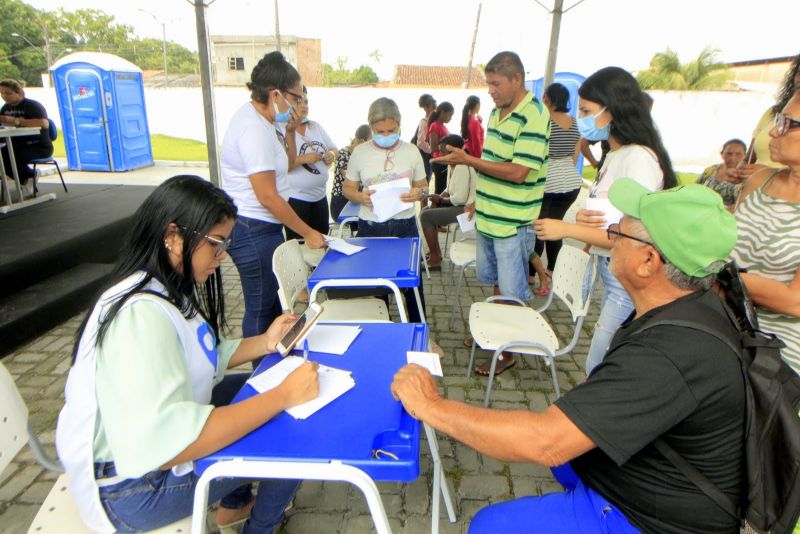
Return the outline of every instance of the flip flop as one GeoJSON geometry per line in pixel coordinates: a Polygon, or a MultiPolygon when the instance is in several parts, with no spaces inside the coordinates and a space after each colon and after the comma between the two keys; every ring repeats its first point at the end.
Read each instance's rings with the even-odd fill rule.
{"type": "Polygon", "coordinates": [[[541,287],[533,291],[536,296],[547,296],[550,294],[551,290],[551,286],[549,285],[547,286],[541,287]]]}
{"type": "MultiPolygon", "coordinates": [[[[509,353],[504,353],[498,358],[495,370],[495,376],[497,376],[516,365],[516,359],[509,353]]],[[[483,363],[475,366],[474,371],[476,375],[488,377],[491,363],[491,360],[488,360],[483,363]]]]}

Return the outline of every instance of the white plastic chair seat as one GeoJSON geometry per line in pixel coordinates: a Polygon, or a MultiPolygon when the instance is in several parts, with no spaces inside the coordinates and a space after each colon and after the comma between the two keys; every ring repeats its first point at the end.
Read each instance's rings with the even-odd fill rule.
{"type": "Polygon", "coordinates": [[[476,261],[477,253],[477,248],[476,241],[471,240],[469,241],[456,241],[450,246],[449,253],[450,261],[457,266],[464,266],[476,261]]]}
{"type": "MultiPolygon", "coordinates": [[[[512,305],[482,302],[478,302],[471,305],[469,319],[470,332],[478,346],[482,349],[494,351],[508,343],[515,342],[534,343],[542,345],[553,354],[558,350],[559,342],[555,333],[542,315],[531,308],[512,305]]],[[[542,355],[542,351],[529,347],[512,347],[507,350],[523,354],[542,355]]]]}
{"type": "Polygon", "coordinates": [[[310,249],[306,244],[302,244],[301,249],[303,258],[306,264],[311,267],[316,267],[321,261],[327,250],[322,248],[318,249],[310,249]]]}
{"type": "MultiPolygon", "coordinates": [[[[83,523],[73,498],[67,487],[67,475],[61,475],[58,479],[43,503],[29,529],[28,534],[46,533],[93,534],[83,523]]],[[[155,534],[188,533],[191,531],[191,515],[169,525],[148,532],[155,534]]]]}
{"type": "Polygon", "coordinates": [[[390,322],[391,320],[387,306],[383,300],[375,298],[358,298],[354,299],[332,299],[326,300],[323,304],[323,311],[319,319],[320,322],[370,322],[383,321],[390,322]]]}

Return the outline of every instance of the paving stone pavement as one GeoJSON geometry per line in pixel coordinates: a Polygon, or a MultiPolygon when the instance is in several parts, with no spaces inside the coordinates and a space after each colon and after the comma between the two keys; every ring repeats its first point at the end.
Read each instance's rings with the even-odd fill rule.
{"type": "MultiPolygon", "coordinates": [[[[470,520],[478,510],[488,504],[526,495],[537,495],[561,489],[545,467],[527,464],[507,464],[482,455],[447,436],[438,435],[440,454],[452,489],[457,513],[457,522],[448,524],[443,503],[441,509],[440,533],[466,533],[470,520]]],[[[74,317],[3,359],[28,404],[32,424],[50,453],[54,454],[54,432],[58,412],[63,403],[63,391],[75,332],[83,315],[74,317]]],[[[432,272],[430,280],[424,279],[427,313],[433,339],[444,349],[443,367],[445,374],[439,385],[445,397],[480,405],[483,399],[486,378],[464,376],[470,353],[463,343],[468,330],[467,321],[470,303],[490,295],[491,288],[478,285],[472,269],[467,269],[466,286],[462,288],[461,305],[452,328],[448,324],[455,297],[455,280],[445,259],[443,272],[432,272]]],[[[364,497],[358,490],[344,483],[306,482],[301,486],[282,532],[288,534],[331,533],[361,534],[374,531],[364,497]]],[[[18,534],[26,531],[57,476],[40,467],[26,446],[0,476],[0,532],[18,534]]],[[[415,534],[430,530],[432,468],[427,443],[422,442],[421,476],[410,484],[378,483],[393,532],[415,534]]],[[[539,379],[533,362],[522,361],[495,380],[492,407],[503,409],[544,410],[555,398],[548,371],[543,370],[539,379]]],[[[581,381],[592,328],[598,312],[596,295],[575,350],[558,361],[558,380],[563,393],[581,381]]],[[[244,309],[238,275],[230,260],[225,260],[224,271],[229,324],[233,327],[231,336],[237,336],[244,309]]],[[[555,299],[547,316],[564,345],[573,333],[571,314],[555,299]]],[[[536,297],[534,308],[543,305],[544,298],[536,297]]],[[[477,351],[476,360],[490,353],[477,351]]]]}

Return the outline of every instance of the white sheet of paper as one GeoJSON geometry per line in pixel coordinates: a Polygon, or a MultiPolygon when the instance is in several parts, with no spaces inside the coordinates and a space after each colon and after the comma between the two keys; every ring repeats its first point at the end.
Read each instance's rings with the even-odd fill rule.
{"type": "Polygon", "coordinates": [[[443,377],[443,374],[440,357],[438,354],[430,352],[408,351],[407,354],[407,360],[409,364],[416,364],[428,369],[433,376],[443,377]]]}
{"type": "Polygon", "coordinates": [[[415,204],[408,202],[404,202],[399,199],[401,194],[410,192],[410,186],[408,180],[404,178],[398,180],[394,180],[373,185],[368,188],[375,192],[370,198],[373,205],[372,209],[378,222],[384,222],[388,220],[396,214],[411,208],[415,204]]]}
{"type": "Polygon", "coordinates": [[[310,351],[341,355],[343,355],[361,331],[360,327],[350,325],[328,324],[321,324],[317,323],[310,331],[306,338],[308,342],[310,351]]]}
{"type": "Polygon", "coordinates": [[[606,223],[603,229],[607,229],[608,225],[619,223],[624,214],[619,210],[613,206],[608,198],[588,198],[586,202],[586,210],[601,211],[605,213],[606,223]]]}
{"type": "MultiPolygon", "coordinates": [[[[326,366],[320,365],[318,370],[319,374],[319,395],[314,399],[286,410],[292,416],[297,419],[305,419],[355,386],[355,382],[350,372],[326,366]]],[[[256,376],[249,379],[248,383],[260,393],[271,390],[279,385],[290,373],[304,363],[303,358],[298,356],[288,356],[269,369],[256,376]]]]}
{"type": "Polygon", "coordinates": [[[367,247],[356,245],[349,243],[342,239],[330,236],[325,236],[325,241],[330,249],[344,254],[348,256],[361,251],[367,247]]]}
{"type": "Polygon", "coordinates": [[[468,220],[469,214],[465,212],[456,217],[462,232],[465,233],[469,232],[475,229],[476,225],[476,219],[473,213],[473,218],[468,220]]]}

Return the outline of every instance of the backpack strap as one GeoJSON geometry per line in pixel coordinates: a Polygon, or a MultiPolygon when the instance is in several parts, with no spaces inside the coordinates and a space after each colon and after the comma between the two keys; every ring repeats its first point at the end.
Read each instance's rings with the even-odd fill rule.
{"type": "MultiPolygon", "coordinates": [[[[681,306],[664,312],[634,332],[636,334],[657,326],[677,326],[700,331],[712,336],[722,342],[735,354],[741,363],[743,363],[743,337],[736,326],[731,320],[709,309],[704,313],[695,306],[681,306]],[[724,334],[726,330],[731,333],[738,333],[739,347],[730,338],[730,334],[724,334]]],[[[658,438],[653,443],[654,447],[697,487],[723,510],[737,520],[741,520],[742,516],[740,507],[711,481],[662,439],[658,438]]]]}
{"type": "Polygon", "coordinates": [[[737,520],[741,520],[740,509],[730,497],[719,489],[716,485],[691,464],[661,438],[657,438],[653,443],[656,449],[667,459],[708,497],[712,500],[722,509],[737,520]]]}

